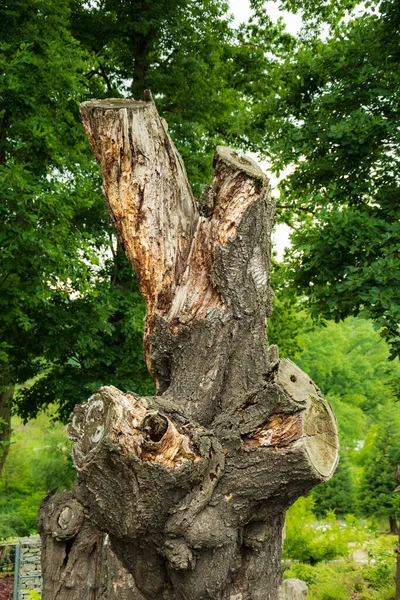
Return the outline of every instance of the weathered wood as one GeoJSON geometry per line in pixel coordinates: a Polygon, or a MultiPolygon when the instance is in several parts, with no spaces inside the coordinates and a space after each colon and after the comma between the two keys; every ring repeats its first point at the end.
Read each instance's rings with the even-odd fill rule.
{"type": "Polygon", "coordinates": [[[85,404],[76,409],[69,433],[75,441],[73,455],[79,478],[74,494],[89,507],[92,520],[98,528],[109,533],[112,546],[128,570],[134,574],[139,588],[147,598],[161,598],[170,585],[179,598],[233,598],[239,594],[251,594],[250,598],[275,598],[268,589],[274,576],[275,595],[280,582],[281,533],[285,509],[300,495],[331,474],[337,461],[337,439],[333,413],[311,380],[291,362],[283,358],[262,388],[224,411],[216,418],[210,430],[194,425],[168,405],[162,397],[142,398],[109,387],[103,388],[85,404]],[[230,570],[235,563],[241,565],[225,590],[230,570]],[[239,587],[234,583],[237,577],[241,582],[239,587]]]}
{"type": "Polygon", "coordinates": [[[136,270],[147,308],[146,327],[144,346],[147,362],[160,394],[166,391],[187,414],[203,424],[210,423],[220,407],[230,404],[233,396],[240,396],[255,385],[261,373],[267,371],[267,356],[265,350],[265,321],[272,297],[268,292],[270,235],[274,220],[274,209],[266,176],[251,159],[240,157],[235,151],[220,147],[216,151],[214,176],[201,204],[207,204],[207,216],[201,214],[189,186],[183,164],[152,101],[142,102],[105,100],[84,103],[81,109],[83,121],[94,151],[102,167],[104,195],[127,255],[136,270]],[[243,369],[243,358],[252,355],[252,361],[243,369]]]}
{"type": "Polygon", "coordinates": [[[286,510],[296,498],[332,475],[338,459],[337,427],[330,407],[309,377],[287,359],[280,360],[276,346],[267,350],[265,328],[273,297],[269,286],[270,236],[274,221],[274,207],[267,178],[253,161],[228,148],[217,147],[212,182],[199,202],[192,196],[183,165],[149,94],[146,102],[119,100],[92,101],[82,105],[82,118],[93,149],[101,165],[106,201],[127,255],[137,273],[147,308],[145,343],[146,359],[159,393],[153,398],[144,398],[106,386],[75,411],[68,431],[74,443],[73,455],[78,477],[73,493],[97,529],[107,533],[113,550],[134,579],[145,600],[277,600],[281,581],[282,532],[286,510]]]}
{"type": "Polygon", "coordinates": [[[145,600],[137,588],[133,578],[123,566],[111,550],[107,535],[99,532],[85,515],[82,507],[71,492],[62,492],[58,494],[50,492],[41,503],[37,521],[42,543],[42,575],[43,585],[42,596],[43,600],[131,600],[145,600]]]}
{"type": "Polygon", "coordinates": [[[59,597],[65,600],[95,600],[97,596],[97,583],[98,564],[102,545],[103,535],[85,518],[83,508],[69,492],[57,494],[49,493],[40,506],[38,518],[38,526],[42,541],[42,569],[43,589],[42,596],[44,600],[54,600],[59,597]]]}

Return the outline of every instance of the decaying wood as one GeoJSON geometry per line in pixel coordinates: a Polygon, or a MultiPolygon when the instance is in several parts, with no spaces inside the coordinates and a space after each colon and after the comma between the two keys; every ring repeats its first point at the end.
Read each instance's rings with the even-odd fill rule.
{"type": "Polygon", "coordinates": [[[145,600],[136,587],[133,577],[121,564],[110,548],[108,536],[98,531],[84,513],[84,509],[71,492],[63,492],[56,494],[49,492],[42,502],[40,507],[37,521],[42,541],[42,576],[43,584],[42,599],[47,600],[53,599],[72,600],[122,600],[145,600]]]}
{"type": "Polygon", "coordinates": [[[95,528],[107,534],[113,551],[132,575],[139,593],[147,600],[277,600],[281,577],[282,532],[286,510],[299,496],[330,477],[337,464],[338,444],[334,415],[315,384],[293,362],[279,358],[276,346],[267,350],[265,328],[271,308],[272,293],[269,286],[270,236],[274,221],[274,207],[267,178],[253,161],[228,148],[216,148],[213,179],[198,202],[193,196],[180,157],[149,94],[147,101],[109,100],[84,103],[81,109],[84,126],[102,170],[104,196],[126,253],[136,271],[147,307],[145,342],[146,359],[159,393],[153,398],[144,398],[106,386],[75,410],[68,433],[75,442],[73,452],[78,478],[73,492],[95,528]]]}
{"type": "Polygon", "coordinates": [[[267,371],[265,347],[265,317],[269,309],[268,278],[270,246],[269,242],[274,210],[266,177],[253,161],[223,147],[217,147],[212,183],[206,190],[207,216],[201,213],[190,189],[182,161],[153,102],[113,101],[88,102],[82,105],[82,118],[93,149],[102,167],[104,195],[127,255],[136,270],[147,308],[145,340],[144,344],[147,363],[161,393],[166,391],[191,417],[203,423],[211,422],[220,405],[229,404],[233,395],[240,395],[256,383],[260,371],[267,371]],[[242,356],[247,353],[253,356],[252,367],[242,370],[242,356]]]}

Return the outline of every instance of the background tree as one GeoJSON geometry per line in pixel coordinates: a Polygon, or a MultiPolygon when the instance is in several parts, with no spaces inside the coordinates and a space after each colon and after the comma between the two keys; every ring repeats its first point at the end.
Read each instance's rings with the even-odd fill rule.
{"type": "MultiPolygon", "coordinates": [[[[304,370],[320,381],[320,387],[337,408],[338,414],[342,415],[341,403],[361,409],[364,413],[370,415],[370,423],[377,417],[382,406],[392,400],[393,394],[390,384],[391,380],[400,376],[400,366],[397,361],[388,363],[389,347],[374,329],[370,321],[358,318],[349,318],[338,324],[331,322],[322,327],[309,323],[309,327],[302,335],[304,344],[304,348],[298,360],[304,370]]],[[[355,427],[351,425],[347,431],[355,427]]]]}
{"type": "Polygon", "coordinates": [[[89,175],[86,147],[81,130],[75,126],[78,100],[84,92],[80,74],[88,68],[87,56],[68,32],[68,10],[65,2],[18,0],[2,3],[0,9],[1,37],[0,128],[0,240],[1,255],[0,278],[0,309],[2,317],[0,328],[0,414],[2,421],[3,462],[6,455],[11,405],[15,383],[23,382],[41,372],[41,358],[45,356],[46,342],[37,332],[37,325],[47,319],[53,302],[67,302],[72,290],[81,294],[86,293],[90,270],[90,257],[94,255],[102,240],[92,234],[95,221],[105,222],[103,210],[95,194],[87,194],[89,175]]]}
{"type": "Polygon", "coordinates": [[[337,516],[343,516],[356,513],[356,488],[353,474],[351,469],[351,465],[347,451],[340,451],[339,456],[339,464],[332,479],[324,484],[316,487],[312,492],[312,496],[315,501],[314,507],[315,513],[318,517],[324,517],[328,511],[333,510],[337,516]]]}
{"type": "Polygon", "coordinates": [[[304,371],[320,383],[322,390],[333,406],[338,423],[340,446],[340,462],[337,470],[330,481],[317,487],[313,492],[316,514],[322,516],[327,510],[332,509],[340,516],[349,513],[364,514],[356,502],[356,495],[362,470],[360,463],[359,448],[367,434],[368,428],[381,418],[382,411],[393,402],[393,392],[391,382],[400,375],[400,369],[397,362],[388,362],[389,347],[373,328],[371,322],[354,317],[337,324],[331,322],[325,327],[315,327],[309,321],[309,327],[302,334],[305,349],[295,358],[304,371]]]}
{"type": "Polygon", "coordinates": [[[253,124],[259,131],[268,153],[279,172],[291,165],[292,171],[281,183],[279,204],[285,220],[295,226],[291,256],[291,279],[298,292],[306,295],[314,317],[337,320],[352,315],[360,314],[373,320],[391,346],[392,358],[400,353],[398,289],[399,285],[399,147],[399,49],[398,42],[400,15],[398,3],[391,1],[370,4],[371,10],[345,21],[339,19],[353,3],[335,3],[284,2],[288,8],[304,9],[308,27],[291,59],[276,67],[274,89],[258,104],[253,124]],[[319,36],[319,22],[324,19],[330,21],[330,29],[324,42],[319,36]]]}
{"type": "Polygon", "coordinates": [[[359,500],[362,513],[368,516],[375,515],[389,519],[391,533],[398,533],[398,518],[400,510],[400,499],[394,491],[393,477],[400,459],[400,446],[398,438],[398,433],[400,425],[400,416],[397,404],[390,403],[383,408],[377,426],[371,430],[364,454],[365,464],[360,487],[359,500]]]}
{"type": "Polygon", "coordinates": [[[278,344],[281,355],[289,358],[293,360],[300,356],[304,347],[304,334],[310,327],[310,323],[301,300],[288,285],[285,266],[275,260],[272,260],[271,267],[271,283],[274,295],[272,315],[268,321],[268,339],[270,344],[278,344]]]}
{"type": "MultiPolygon", "coordinates": [[[[317,487],[312,494],[315,499],[315,513],[321,517],[327,510],[332,509],[339,515],[350,513],[360,514],[360,504],[356,503],[356,494],[365,461],[365,451],[360,453],[359,449],[366,437],[369,429],[376,421],[381,419],[382,410],[393,402],[393,392],[391,382],[399,376],[399,366],[396,362],[388,362],[389,350],[388,346],[369,321],[358,318],[349,318],[340,323],[330,323],[326,326],[315,326],[304,310],[304,302],[295,301],[295,297],[286,295],[285,302],[289,303],[290,311],[278,311],[273,314],[269,324],[269,330],[274,334],[273,342],[289,341],[287,348],[289,357],[295,360],[312,378],[320,383],[322,391],[333,406],[338,423],[340,446],[340,460],[338,468],[330,481],[317,487]],[[295,347],[292,340],[300,339],[303,346],[302,351],[291,354],[290,349],[295,347]]],[[[282,307],[282,295],[277,306],[282,307]]]]}
{"type": "Polygon", "coordinates": [[[61,489],[70,489],[75,478],[75,474],[70,454],[71,445],[66,436],[64,427],[42,412],[37,418],[24,425],[18,417],[13,418],[12,442],[9,455],[3,469],[0,481],[0,539],[12,537],[36,534],[36,519],[39,504],[49,489],[57,487],[61,489]]]}
{"type": "Polygon", "coordinates": [[[233,29],[227,0],[96,0],[90,4],[77,0],[71,0],[72,13],[71,28],[72,34],[97,60],[97,66],[88,75],[90,81],[99,80],[107,87],[107,96],[122,96],[140,99],[147,88],[153,91],[158,110],[168,122],[169,131],[185,162],[189,179],[197,196],[210,181],[212,160],[216,145],[226,142],[245,150],[250,145],[246,115],[250,102],[262,92],[256,82],[262,78],[265,86],[269,81],[269,67],[280,55],[285,55],[292,43],[291,37],[284,33],[283,25],[274,25],[262,6],[255,8],[252,18],[238,30],[233,29]]]}

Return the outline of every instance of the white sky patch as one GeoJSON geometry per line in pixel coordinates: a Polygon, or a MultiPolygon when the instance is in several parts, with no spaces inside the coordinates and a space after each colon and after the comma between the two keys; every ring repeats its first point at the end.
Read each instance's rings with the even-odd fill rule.
{"type": "MultiPolygon", "coordinates": [[[[276,253],[276,257],[278,261],[282,261],[283,259],[285,249],[291,245],[289,237],[291,230],[286,224],[277,224],[273,231],[272,237],[273,249],[276,253]]],[[[277,187],[280,180],[284,178],[291,171],[290,167],[282,172],[279,178],[273,173],[268,162],[269,161],[260,161],[255,153],[248,152],[247,155],[257,162],[265,174],[267,175],[271,185],[272,197],[278,200],[279,196],[279,192],[277,187]]]]}
{"type": "Polygon", "coordinates": [[[283,223],[281,224],[277,224],[274,229],[272,235],[272,239],[273,249],[276,253],[276,257],[279,263],[283,260],[285,249],[291,246],[290,237],[291,230],[288,225],[283,223]]]}
{"type": "MultiPolygon", "coordinates": [[[[281,16],[285,24],[287,32],[293,35],[297,35],[302,26],[302,20],[300,15],[279,10],[277,3],[273,2],[265,2],[267,12],[273,22],[276,22],[281,16]]],[[[283,255],[285,250],[290,244],[289,236],[291,231],[287,225],[283,224],[277,224],[272,235],[273,246],[279,261],[283,260],[283,255]]],[[[233,25],[237,26],[241,23],[247,22],[251,15],[250,0],[229,0],[230,4],[230,9],[234,17],[233,25]]],[[[269,177],[272,189],[272,195],[277,198],[277,186],[279,181],[276,176],[272,173],[267,162],[265,161],[260,162],[255,153],[247,153],[260,165],[263,170],[269,177]]],[[[285,176],[286,173],[282,173],[281,178],[285,176]]]]}
{"type": "MultiPolygon", "coordinates": [[[[282,17],[285,23],[287,32],[295,36],[300,30],[302,26],[302,20],[300,14],[294,14],[284,11],[279,10],[277,3],[270,1],[265,3],[266,9],[267,12],[273,22],[277,21],[279,17],[282,17]]],[[[229,0],[231,11],[234,16],[234,26],[237,26],[241,23],[248,21],[251,14],[250,0],[229,0]]]]}

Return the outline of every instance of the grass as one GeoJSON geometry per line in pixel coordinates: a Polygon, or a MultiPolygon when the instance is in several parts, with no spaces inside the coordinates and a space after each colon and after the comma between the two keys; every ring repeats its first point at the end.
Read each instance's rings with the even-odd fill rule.
{"type": "Polygon", "coordinates": [[[289,512],[287,522],[287,535],[284,554],[286,568],[284,578],[297,578],[306,582],[309,588],[308,600],[395,600],[395,577],[397,536],[386,534],[379,534],[375,523],[370,523],[357,520],[353,515],[342,521],[336,519],[334,513],[329,513],[324,521],[320,522],[315,519],[312,510],[312,499],[302,497],[289,512]],[[356,550],[362,550],[363,562],[356,562],[353,555],[356,550]]]}

